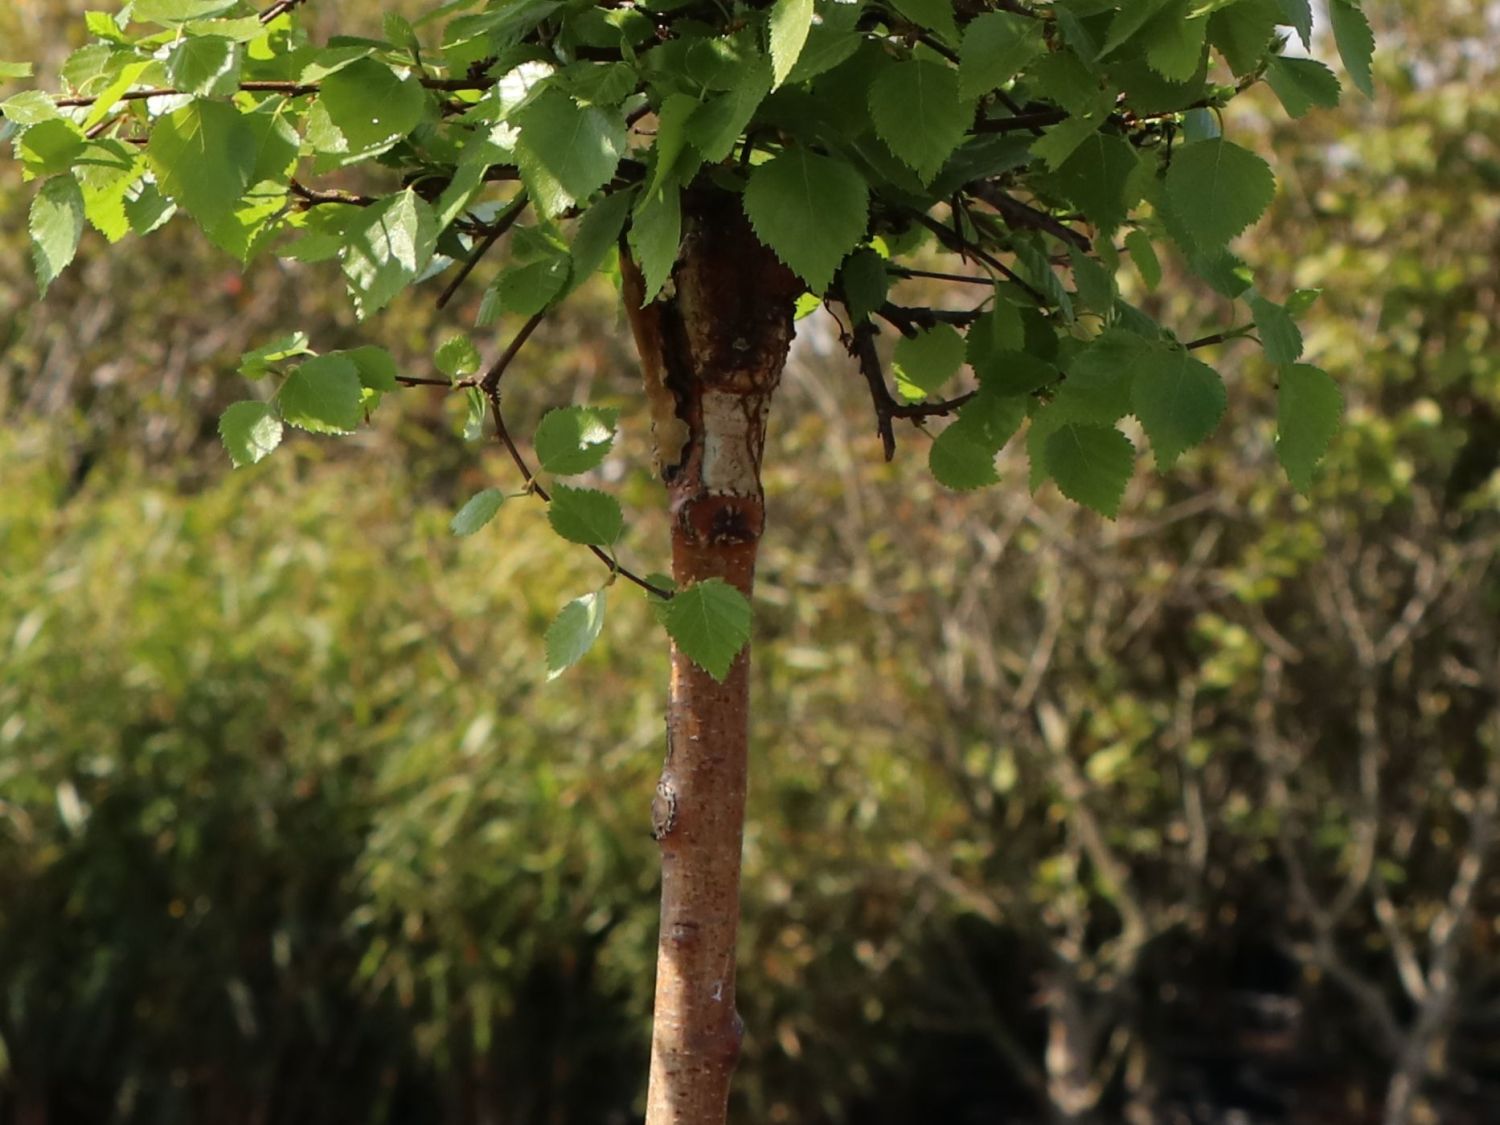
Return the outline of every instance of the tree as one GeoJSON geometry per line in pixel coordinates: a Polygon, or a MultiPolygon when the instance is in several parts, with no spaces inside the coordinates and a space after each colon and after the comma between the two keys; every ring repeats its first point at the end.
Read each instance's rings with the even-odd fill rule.
{"type": "MultiPolygon", "coordinates": [[[[1033,490],[1052,480],[1066,496],[1113,518],[1137,458],[1121,422],[1133,415],[1162,469],[1212,433],[1228,405],[1225,383],[1197,352],[1253,335],[1279,369],[1277,452],[1294,484],[1305,489],[1336,424],[1340,394],[1323,371],[1303,362],[1295,316],[1312,298],[1296,292],[1280,303],[1258,292],[1229,244],[1269,206],[1276,180],[1262,158],[1221,135],[1220,109],[1263,78],[1294,117],[1338,100],[1339,82],[1321,62],[1282,54],[1290,30],[1310,46],[1313,14],[1308,0],[1060,0],[1056,3],[839,2],[587,4],[539,0],[453,0],[412,20],[388,14],[380,34],[313,41],[296,20],[303,0],[277,0],[257,13],[241,0],[134,0],[117,15],[89,14],[90,41],[63,64],[64,95],[23,92],[3,104],[24,172],[41,181],[29,223],[43,290],[73,259],[86,224],[112,242],[158,229],[180,210],[230,255],[338,263],[357,316],[367,321],[405,290],[451,270],[437,302],[445,306],[502,241],[506,260],[479,305],[476,327],[522,321],[491,364],[463,334],[437,348],[434,373],[407,374],[378,346],[319,352],[297,331],[245,355],[239,371],[271,389],[226,411],[219,429],[235,465],[257,463],[280,444],[286,424],[317,434],[350,434],[398,386],[438,386],[468,396],[473,428],[490,424],[559,535],[592,551],[607,567],[603,585],[565,605],[546,635],[548,667],[558,674],[582,657],[602,627],[608,590],[620,577],[647,592],[673,643],[666,758],[651,810],[664,872],[648,1122],[721,1121],[741,1033],[733,1001],[739,862],[746,776],[750,596],[764,512],[759,473],[767,419],[799,310],[828,306],[869,392],[883,455],[894,456],[896,423],[949,419],[928,449],[933,475],[958,491],[995,483],[995,455],[1024,427],[1033,490]],[[590,474],[610,455],[619,412],[604,405],[558,407],[541,418],[528,459],[502,411],[501,381],[546,314],[597,272],[616,274],[643,365],[645,402],[671,510],[672,577],[641,576],[618,561],[624,513],[608,492],[542,479],[590,474]],[[1180,335],[1120,295],[1125,261],[1148,290],[1162,279],[1161,251],[1171,251],[1216,293],[1249,309],[1245,323],[1180,335]],[[906,302],[932,280],[970,288],[980,299],[960,307],[906,302]],[[946,390],[966,364],[970,389],[946,390]]],[[[1369,92],[1372,36],[1355,0],[1333,0],[1331,29],[1352,81],[1369,92]]],[[[474,496],[453,519],[456,534],[477,534],[508,497],[493,487],[474,496]]]]}

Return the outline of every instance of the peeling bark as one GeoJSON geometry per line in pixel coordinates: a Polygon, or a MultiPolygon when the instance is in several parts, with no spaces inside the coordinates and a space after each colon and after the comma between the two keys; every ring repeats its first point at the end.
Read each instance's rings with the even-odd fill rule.
{"type": "MultiPolygon", "coordinates": [[[[790,345],[797,280],[754,236],[735,196],[715,191],[691,191],[684,195],[684,236],[672,277],[659,298],[642,308],[643,279],[632,261],[622,252],[623,292],[642,362],[660,472],[670,495],[673,577],[680,587],[710,578],[722,578],[750,597],[765,512],[760,473],[767,414],[790,345]]],[[[662,899],[647,1125],[717,1125],[725,1120],[731,1075],[738,1061],[742,1026],[735,1008],[735,961],[748,742],[749,649],[740,654],[722,685],[673,648],[667,726],[667,755],[650,813],[662,861],[662,899]]]]}

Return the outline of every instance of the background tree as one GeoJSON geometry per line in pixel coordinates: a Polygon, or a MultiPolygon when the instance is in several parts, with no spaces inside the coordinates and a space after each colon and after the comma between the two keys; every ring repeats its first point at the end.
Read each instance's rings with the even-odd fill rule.
{"type": "MultiPolygon", "coordinates": [[[[1209,434],[1225,407],[1219,376],[1187,353],[1247,331],[1202,334],[1185,346],[1117,294],[1112,272],[1122,248],[1147,279],[1160,268],[1150,240],[1171,236],[1190,267],[1232,298],[1242,296],[1281,376],[1279,453],[1301,485],[1330,435],[1338,397],[1319,370],[1295,363],[1302,344],[1287,311],[1250,289],[1225,245],[1270,202],[1271,173],[1257,157],[1221,137],[1209,112],[1264,71],[1294,114],[1337,95],[1321,64],[1277,56],[1279,22],[1310,35],[1307,9],[1249,3],[1115,8],[1088,3],[988,12],[891,12],[793,4],[720,16],[511,5],[453,19],[425,59],[420,29],[395,18],[382,39],[312,48],[284,19],[289,4],[238,18],[233,4],[140,3],[120,20],[92,20],[99,41],[70,58],[63,75],[77,92],[55,101],[26,94],[5,103],[27,171],[46,178],[31,215],[43,285],[72,258],[85,217],[108,237],[152,230],[180,206],[222,247],[247,258],[292,233],[284,252],[303,261],[339,257],[357,312],[368,317],[450,252],[472,264],[509,232],[511,264],[487,294],[486,306],[528,318],[483,376],[472,344],[448,341],[435,362],[490,420],[556,528],[644,587],[666,590],[619,567],[611,552],[623,528],[618,503],[596,490],[541,486],[510,437],[500,408],[499,379],[549,307],[605,261],[628,216],[622,283],[646,371],[660,466],[672,492],[675,594],[659,610],[676,643],[668,759],[653,814],[666,861],[653,1115],[702,1121],[721,1111],[738,1036],[733,1015],[733,944],[745,751],[747,594],[763,516],[758,475],[766,409],[789,342],[792,299],[803,285],[846,308],[845,341],[867,380],[888,456],[895,419],[957,414],[931,448],[935,475],[956,488],[991,482],[996,453],[1025,419],[1033,485],[1055,478],[1066,494],[1113,515],[1133,466],[1133,446],[1113,425],[1133,413],[1164,464],[1209,434]],[[891,279],[947,272],[885,263],[925,232],[940,250],[985,269],[993,294],[969,309],[914,308],[889,301],[891,279]],[[381,159],[404,183],[393,195],[308,185],[293,175],[302,159],[324,172],[381,159]],[[875,346],[872,314],[900,329],[892,396],[875,346]],[[979,386],[951,399],[932,398],[967,359],[979,386]],[[519,181],[523,193],[487,205],[485,184],[519,181]],[[1212,84],[1208,59],[1223,59],[1240,81],[1212,84]],[[676,1072],[716,1075],[714,1082],[676,1082],[676,1072]],[[555,225],[578,215],[569,247],[555,225]],[[527,205],[542,221],[517,227],[527,205]]],[[[232,406],[220,428],[237,462],[257,461],[279,443],[283,421],[322,433],[351,431],[384,391],[433,379],[400,373],[388,353],[366,346],[316,355],[296,336],[246,356],[245,373],[284,375],[271,401],[232,406]]],[[[598,467],[612,439],[613,412],[575,406],[547,416],[537,431],[536,454],[542,470],[566,477],[598,467]]],[[[548,634],[553,670],[572,664],[597,634],[604,604],[602,590],[569,604],[548,634]]],[[[1357,82],[1369,86],[1369,28],[1354,5],[1332,8],[1336,38],[1357,82]]],[[[500,507],[501,493],[485,489],[455,517],[455,531],[472,534],[500,507]]]]}

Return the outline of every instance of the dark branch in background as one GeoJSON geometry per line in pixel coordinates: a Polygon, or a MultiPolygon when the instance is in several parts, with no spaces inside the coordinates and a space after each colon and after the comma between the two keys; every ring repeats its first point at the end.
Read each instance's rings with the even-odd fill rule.
{"type": "Polygon", "coordinates": [[[963,257],[971,257],[989,266],[1008,280],[1022,289],[1039,305],[1046,307],[1047,301],[1043,294],[1024,280],[1009,267],[979,247],[971,243],[924,212],[912,211],[908,213],[935,234],[940,242],[951,251],[963,257]]]}
{"type": "Polygon", "coordinates": [[[528,201],[527,194],[523,189],[496,218],[487,234],[474,247],[456,275],[437,298],[436,306],[439,310],[444,308],[481,259],[510,228],[522,214],[528,201]]]}
{"type": "Polygon", "coordinates": [[[342,204],[358,206],[368,206],[376,202],[373,197],[334,190],[322,190],[309,188],[296,179],[291,179],[288,183],[288,192],[299,200],[307,207],[323,204],[342,204]]]}
{"type": "Polygon", "coordinates": [[[510,344],[486,371],[478,385],[487,396],[497,394],[500,381],[505,372],[545,317],[548,310],[544,309],[532,315],[518,332],[510,344]]]}
{"type": "MultiPolygon", "coordinates": [[[[510,434],[504,420],[501,408],[498,385],[483,387],[498,439],[503,444],[524,480],[527,491],[545,502],[550,502],[550,494],[537,479],[510,434]]],[[[663,599],[670,599],[673,593],[650,582],[623,566],[600,547],[591,544],[587,549],[616,574],[647,592],[663,599]]]]}
{"type": "Polygon", "coordinates": [[[261,12],[258,18],[262,24],[268,24],[281,15],[301,5],[306,0],[277,0],[261,12]]]}
{"type": "Polygon", "coordinates": [[[1033,112],[1017,111],[1009,118],[980,118],[971,126],[974,133],[1006,133],[1014,131],[1035,130],[1064,121],[1069,115],[1063,110],[1047,110],[1033,112]]]}
{"type": "Polygon", "coordinates": [[[1009,227],[1040,230],[1084,252],[1092,252],[1093,246],[1089,238],[1065,225],[1053,216],[1020,200],[1016,199],[992,183],[980,181],[969,186],[970,192],[977,198],[994,208],[1009,227]]]}
{"type": "Polygon", "coordinates": [[[905,336],[910,337],[916,335],[920,327],[930,327],[942,323],[963,327],[971,324],[983,314],[983,309],[978,307],[966,310],[951,310],[902,306],[887,302],[875,311],[905,336]]]}
{"type": "MultiPolygon", "coordinates": [[[[250,80],[239,83],[237,89],[244,92],[264,92],[293,97],[317,94],[321,88],[319,83],[302,83],[286,80],[250,80]]],[[[461,78],[451,79],[423,77],[418,80],[424,88],[443,91],[482,91],[495,86],[495,80],[482,78],[461,78]]],[[[127,91],[117,96],[117,101],[130,101],[173,96],[183,96],[187,93],[170,86],[127,91]]],[[[98,100],[98,96],[69,96],[54,99],[53,104],[61,108],[74,108],[91,106],[98,100]]]]}
{"type": "Polygon", "coordinates": [[[892,418],[905,418],[916,424],[930,417],[951,415],[978,392],[969,392],[951,399],[927,402],[899,403],[888,388],[875,344],[876,328],[867,321],[856,327],[846,343],[869,387],[876,416],[876,426],[886,462],[892,461],[895,453],[895,440],[892,418]]]}
{"type": "Polygon", "coordinates": [[[1187,351],[1247,338],[1254,326],[1250,324],[1246,324],[1220,332],[1198,338],[1182,345],[1187,351]]]}
{"type": "Polygon", "coordinates": [[[886,263],[887,272],[903,278],[920,278],[981,285],[988,287],[993,285],[993,279],[987,275],[981,276],[957,274],[925,270],[893,265],[886,263]]]}
{"type": "MultiPolygon", "coordinates": [[[[467,378],[455,382],[429,377],[397,375],[396,381],[405,387],[435,387],[447,390],[464,389],[478,389],[487,401],[497,438],[506,450],[521,476],[526,490],[545,503],[551,503],[550,493],[537,478],[510,433],[501,408],[500,379],[547,314],[544,310],[533,315],[518,332],[513,340],[480,379],[467,378]]],[[[588,550],[614,573],[651,594],[663,599],[670,599],[673,595],[671,591],[655,585],[621,564],[607,552],[595,545],[588,545],[588,550]]]]}

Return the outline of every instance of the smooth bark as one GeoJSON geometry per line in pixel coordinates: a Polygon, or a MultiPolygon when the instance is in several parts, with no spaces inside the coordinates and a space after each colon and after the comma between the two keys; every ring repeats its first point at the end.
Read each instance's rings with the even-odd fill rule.
{"type": "MultiPolygon", "coordinates": [[[[676,267],[662,294],[642,308],[643,278],[627,253],[622,255],[623,290],[642,363],[660,471],[670,499],[673,576],[679,587],[710,578],[723,579],[750,597],[764,513],[760,471],[768,410],[790,346],[797,281],[754,237],[735,196],[710,190],[684,193],[683,237],[676,267]]],[[[730,1082],[739,1054],[742,1026],[735,1008],[735,960],[748,749],[749,649],[740,654],[721,684],[673,647],[666,757],[652,807],[652,826],[662,854],[662,898],[647,1125],[717,1125],[725,1120],[730,1082]]]]}

